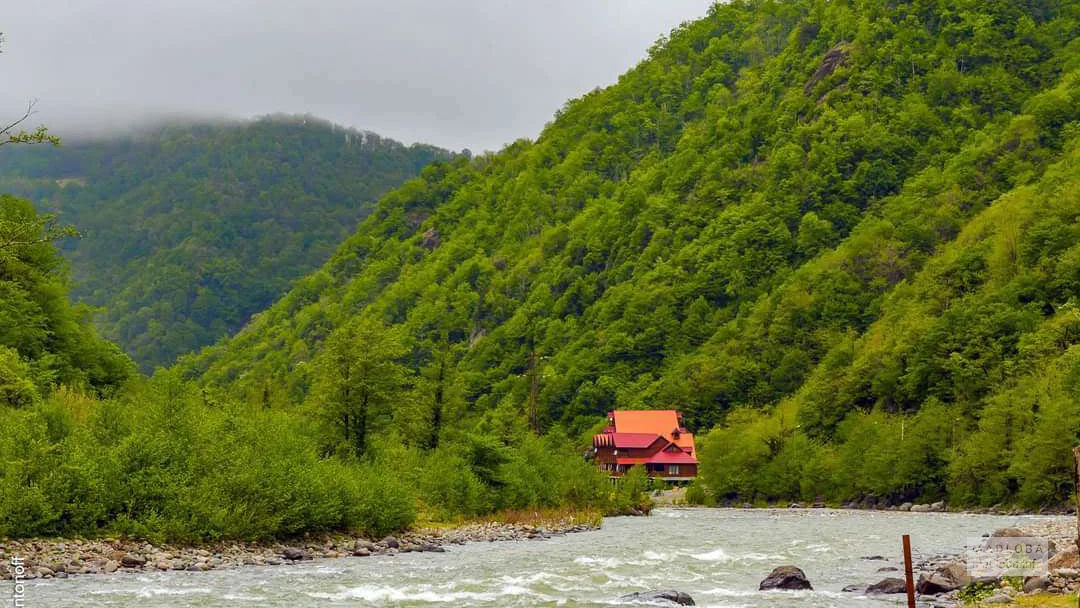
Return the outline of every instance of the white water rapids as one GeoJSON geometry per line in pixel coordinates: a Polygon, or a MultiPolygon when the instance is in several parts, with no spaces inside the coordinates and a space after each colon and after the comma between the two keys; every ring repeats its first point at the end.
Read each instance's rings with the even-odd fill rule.
{"type": "Polygon", "coordinates": [[[1002,527],[1028,524],[1043,517],[814,510],[659,509],[650,517],[609,518],[600,530],[539,541],[513,541],[449,546],[446,553],[410,553],[388,556],[329,559],[272,567],[253,567],[207,572],[174,572],[79,576],[64,580],[28,581],[24,606],[153,608],[162,607],[444,606],[481,607],[538,606],[595,607],[630,605],[617,598],[636,591],[670,588],[688,592],[701,607],[881,607],[905,605],[903,595],[869,597],[840,590],[850,584],[868,585],[888,576],[902,577],[901,534],[911,534],[916,562],[935,554],[961,551],[964,541],[1002,527]],[[815,590],[758,592],[758,584],[774,567],[791,564],[804,569],[815,590]],[[899,572],[877,572],[882,567],[897,567],[899,572]],[[882,555],[886,561],[861,558],[882,555]]]}

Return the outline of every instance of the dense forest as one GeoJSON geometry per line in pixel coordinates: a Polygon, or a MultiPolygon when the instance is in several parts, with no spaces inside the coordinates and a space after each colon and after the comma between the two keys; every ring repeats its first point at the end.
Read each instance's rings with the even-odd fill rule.
{"type": "MultiPolygon", "coordinates": [[[[521,140],[496,153],[435,162],[382,199],[328,260],[231,337],[144,379],[102,341],[81,359],[49,331],[61,317],[71,332],[94,333],[67,302],[55,252],[46,243],[0,257],[5,285],[31,304],[0,318],[5,341],[23,313],[43,318],[40,347],[9,346],[0,382],[8,393],[0,442],[0,535],[114,532],[181,539],[261,538],[340,528],[380,533],[418,520],[477,516],[496,509],[567,505],[620,513],[641,503],[642,475],[612,487],[580,454],[610,408],[677,408],[701,437],[702,495],[753,501],[807,498],[840,501],[866,496],[950,500],[952,504],[1063,504],[1071,491],[1069,447],[1080,439],[1080,6],[1072,1],[872,0],[748,0],[715,5],[704,19],[677,28],[614,85],[568,102],[535,141],[521,140]]],[[[24,202],[7,198],[11,216],[51,230],[24,202]]]]}
{"type": "Polygon", "coordinates": [[[361,323],[381,325],[400,336],[401,351],[392,354],[411,374],[409,390],[384,406],[383,425],[396,424],[406,437],[436,437],[455,422],[524,416],[537,431],[562,429],[577,437],[613,408],[670,407],[684,410],[689,425],[704,436],[705,482],[718,497],[848,499],[870,494],[985,504],[1015,500],[1031,506],[1065,502],[1070,484],[1068,446],[1077,442],[1080,419],[1077,315],[1080,193],[1075,180],[1080,111],[1080,4],[1054,1],[994,2],[951,0],[829,2],[805,0],[724,3],[657,43],[646,60],[611,86],[567,103],[536,141],[519,141],[498,153],[436,165],[389,195],[329,261],[232,339],[181,362],[182,373],[226,394],[284,409],[324,400],[327,346],[361,323]]]}
{"type": "Polygon", "coordinates": [[[422,144],[407,146],[371,133],[345,129],[310,117],[273,116],[250,122],[180,123],[144,128],[129,136],[63,143],[60,147],[7,146],[0,151],[0,190],[30,198],[40,211],[58,214],[63,222],[76,226],[82,237],[63,243],[74,281],[73,297],[103,310],[97,321],[104,336],[121,345],[145,371],[174,362],[176,357],[234,333],[254,314],[270,306],[295,280],[320,266],[385,192],[417,174],[425,164],[449,157],[446,151],[422,144]]]}

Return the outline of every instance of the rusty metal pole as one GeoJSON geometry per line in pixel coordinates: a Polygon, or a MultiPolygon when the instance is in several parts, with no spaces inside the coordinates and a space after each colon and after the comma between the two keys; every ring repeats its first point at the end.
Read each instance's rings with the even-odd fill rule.
{"type": "Polygon", "coordinates": [[[902,538],[903,546],[907,599],[908,608],[916,608],[915,597],[915,590],[910,540],[910,536],[905,534],[902,538]]]}

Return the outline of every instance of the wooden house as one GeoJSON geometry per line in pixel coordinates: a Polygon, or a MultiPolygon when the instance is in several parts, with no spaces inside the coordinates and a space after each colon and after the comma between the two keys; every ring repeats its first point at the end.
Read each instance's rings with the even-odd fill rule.
{"type": "Polygon", "coordinates": [[[601,470],[609,472],[613,478],[623,474],[635,465],[643,466],[649,476],[673,482],[688,481],[696,477],[698,464],[693,435],[683,426],[681,413],[674,410],[620,410],[609,412],[609,425],[593,438],[593,458],[601,470]]]}

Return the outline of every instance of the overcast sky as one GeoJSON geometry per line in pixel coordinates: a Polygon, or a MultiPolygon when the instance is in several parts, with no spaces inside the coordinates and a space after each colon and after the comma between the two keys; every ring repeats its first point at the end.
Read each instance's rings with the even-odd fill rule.
{"type": "Polygon", "coordinates": [[[6,39],[0,61],[0,119],[16,116],[29,98],[39,99],[37,119],[62,136],[104,126],[115,128],[153,116],[172,113],[248,117],[274,112],[307,113],[409,142],[423,141],[456,149],[493,150],[520,137],[535,137],[564,101],[611,82],[643,58],[652,42],[681,22],[704,16],[710,0],[31,0],[3,0],[0,27],[6,39]]]}

